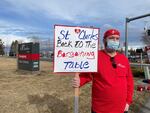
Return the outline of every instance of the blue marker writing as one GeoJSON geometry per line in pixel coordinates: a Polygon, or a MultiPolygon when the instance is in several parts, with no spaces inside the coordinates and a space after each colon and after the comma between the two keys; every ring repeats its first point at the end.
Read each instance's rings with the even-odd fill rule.
{"type": "Polygon", "coordinates": [[[60,40],[65,39],[65,40],[69,40],[69,37],[68,36],[70,35],[68,30],[67,33],[65,30],[61,30],[60,33],[62,36],[58,36],[59,41],[60,40]]]}
{"type": "Polygon", "coordinates": [[[91,34],[87,34],[87,31],[83,30],[82,30],[78,36],[79,39],[84,40],[90,40],[88,39],[93,40],[98,40],[98,34],[94,34],[94,29],[93,29],[91,34]]]}
{"type": "Polygon", "coordinates": [[[89,62],[87,61],[83,62],[85,61],[78,62],[70,61],[66,61],[68,62],[64,62],[65,66],[64,70],[65,69],[69,69],[67,68],[72,69],[85,69],[89,68],[89,62]]]}

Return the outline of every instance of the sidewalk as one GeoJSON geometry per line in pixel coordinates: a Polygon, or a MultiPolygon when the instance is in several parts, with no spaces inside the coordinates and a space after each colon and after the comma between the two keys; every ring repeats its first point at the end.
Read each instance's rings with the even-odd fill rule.
{"type": "Polygon", "coordinates": [[[139,113],[150,113],[150,96],[146,104],[143,106],[142,107],[139,113]]]}

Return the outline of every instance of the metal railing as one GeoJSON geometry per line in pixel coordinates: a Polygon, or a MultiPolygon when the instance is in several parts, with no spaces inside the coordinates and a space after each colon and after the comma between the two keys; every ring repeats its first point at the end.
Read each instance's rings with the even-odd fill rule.
{"type": "Polygon", "coordinates": [[[130,63],[131,67],[140,67],[138,66],[142,67],[145,67],[146,66],[150,67],[150,64],[138,63],[130,63]]]}
{"type": "Polygon", "coordinates": [[[130,63],[130,66],[133,67],[141,67],[141,70],[143,68],[144,69],[145,79],[150,79],[150,64],[138,63],[130,63]]]}

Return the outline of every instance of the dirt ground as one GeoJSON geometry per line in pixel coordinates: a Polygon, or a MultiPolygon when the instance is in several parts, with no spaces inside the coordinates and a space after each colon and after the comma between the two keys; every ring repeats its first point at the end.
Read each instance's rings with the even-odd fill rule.
{"type": "MultiPolygon", "coordinates": [[[[70,74],[68,76],[60,75],[56,75],[52,74],[51,66],[52,68],[52,66],[50,62],[46,61],[41,61],[40,64],[40,72],[32,73],[33,72],[21,71],[17,70],[17,62],[15,58],[12,58],[0,57],[0,113],[73,113],[74,99],[74,90],[71,86],[71,80],[74,76],[70,74]]],[[[90,94],[91,94],[90,89],[91,84],[89,84],[85,86],[80,90],[80,100],[79,105],[80,113],[90,113],[90,99],[91,101],[90,94]]],[[[135,91],[134,99],[136,100],[131,107],[130,112],[131,113],[137,113],[141,105],[138,103],[144,104],[145,101],[148,96],[150,96],[149,93],[140,93],[135,91]],[[141,98],[137,100],[137,97],[141,98]]],[[[139,79],[135,78],[135,82],[139,79]]]]}
{"type": "MultiPolygon", "coordinates": [[[[52,75],[51,72],[52,72],[51,67],[52,67],[50,62],[46,61],[41,61],[40,64],[40,73],[33,73],[25,71],[19,71],[18,72],[16,63],[17,65],[16,59],[12,58],[8,58],[0,57],[0,113],[73,113],[74,95],[74,90],[71,86],[71,80],[73,77],[73,75],[64,76],[62,75],[52,75]]],[[[89,103],[90,101],[90,91],[87,93],[82,94],[82,91],[81,93],[82,97],[80,99],[82,106],[80,106],[80,109],[82,113],[89,113],[90,107],[89,103]]],[[[85,88],[91,87],[88,85],[85,88]]]]}

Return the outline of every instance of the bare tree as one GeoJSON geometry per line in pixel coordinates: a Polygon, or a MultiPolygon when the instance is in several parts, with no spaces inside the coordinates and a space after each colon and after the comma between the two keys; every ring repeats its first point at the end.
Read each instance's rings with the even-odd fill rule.
{"type": "Polygon", "coordinates": [[[143,34],[142,32],[142,37],[141,42],[142,40],[144,44],[149,45],[150,45],[150,36],[146,33],[148,32],[144,32],[143,34]]]}
{"type": "Polygon", "coordinates": [[[40,40],[38,36],[29,36],[31,37],[26,37],[32,41],[30,42],[40,42],[40,40]]]}

